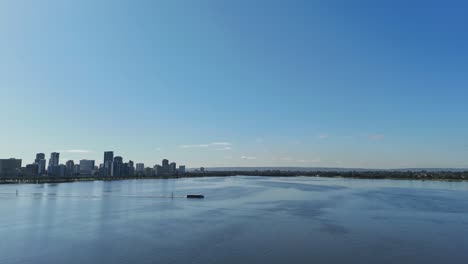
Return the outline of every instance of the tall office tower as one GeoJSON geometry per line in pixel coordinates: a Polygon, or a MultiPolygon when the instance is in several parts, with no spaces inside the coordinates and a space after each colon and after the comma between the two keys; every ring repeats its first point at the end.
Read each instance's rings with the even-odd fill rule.
{"type": "Polygon", "coordinates": [[[165,174],[169,173],[170,168],[169,167],[169,161],[167,159],[163,159],[162,164],[162,169],[160,173],[161,174],[165,174]]]}
{"type": "Polygon", "coordinates": [[[176,164],[177,163],[173,162],[169,164],[169,174],[172,175],[176,174],[177,166],[176,168],[176,164]]]}
{"type": "Polygon", "coordinates": [[[66,176],[73,176],[74,174],[74,161],[72,160],[68,160],[66,163],[66,176]]]}
{"type": "Polygon", "coordinates": [[[95,168],[95,161],[93,160],[80,160],[80,174],[85,175],[92,175],[93,171],[95,168]]]}
{"type": "Polygon", "coordinates": [[[59,165],[59,156],[60,154],[56,152],[52,152],[54,153],[51,153],[51,158],[50,156],[48,170],[52,170],[54,166],[55,167],[59,165]]]}
{"type": "Polygon", "coordinates": [[[186,166],[184,165],[180,165],[182,166],[179,166],[178,174],[181,175],[185,174],[186,168],[186,166]]]}
{"type": "Polygon", "coordinates": [[[111,176],[112,166],[113,161],[114,157],[114,155],[113,151],[105,151],[104,154],[104,160],[103,164],[106,171],[107,176],[111,176]]]}
{"type": "Polygon", "coordinates": [[[36,154],[36,158],[34,162],[34,163],[38,165],[38,175],[41,175],[45,173],[46,171],[46,163],[45,154],[43,153],[38,153],[36,154]]]}
{"type": "Polygon", "coordinates": [[[129,176],[129,164],[127,163],[123,163],[121,171],[121,176],[129,176]]]}
{"type": "Polygon", "coordinates": [[[123,158],[119,156],[115,156],[113,162],[112,161],[111,172],[111,176],[115,177],[119,177],[122,176],[123,158]]]}
{"type": "Polygon", "coordinates": [[[131,159],[128,163],[128,176],[134,176],[135,174],[135,170],[134,163],[131,159]]]}

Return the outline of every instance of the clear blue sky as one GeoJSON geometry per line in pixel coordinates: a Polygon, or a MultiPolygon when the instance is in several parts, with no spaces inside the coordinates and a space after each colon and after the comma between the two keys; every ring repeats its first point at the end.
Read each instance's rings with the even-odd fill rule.
{"type": "Polygon", "coordinates": [[[62,1],[5,0],[0,2],[0,158],[19,157],[26,163],[32,161],[36,152],[61,151],[61,160],[95,159],[102,163],[104,150],[114,150],[116,154],[151,166],[165,158],[190,166],[319,166],[385,168],[418,167],[468,167],[468,5],[461,2],[401,1],[237,1],[96,1],[92,0],[62,1]]]}

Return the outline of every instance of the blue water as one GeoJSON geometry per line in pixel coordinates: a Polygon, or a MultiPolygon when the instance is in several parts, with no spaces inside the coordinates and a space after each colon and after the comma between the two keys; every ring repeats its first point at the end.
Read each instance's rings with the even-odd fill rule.
{"type": "Polygon", "coordinates": [[[103,182],[83,182],[56,184],[0,185],[0,263],[185,263],[468,263],[468,182],[458,182],[338,179],[302,177],[286,178],[260,177],[226,177],[221,178],[172,179],[166,180],[138,180],[103,182]],[[201,200],[177,198],[190,193],[203,194],[207,197],[201,200]],[[157,198],[159,196],[171,196],[172,191],[176,198],[157,198]]]}

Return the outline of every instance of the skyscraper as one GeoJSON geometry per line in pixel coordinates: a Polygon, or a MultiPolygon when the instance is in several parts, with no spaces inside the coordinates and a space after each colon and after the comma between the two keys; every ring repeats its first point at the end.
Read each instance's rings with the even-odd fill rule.
{"type": "Polygon", "coordinates": [[[43,153],[37,153],[36,156],[36,160],[46,159],[45,158],[45,154],[43,153]]]}
{"type": "Polygon", "coordinates": [[[115,156],[113,161],[112,163],[111,172],[111,176],[115,177],[119,177],[122,176],[123,158],[119,156],[115,156]]]}
{"type": "Polygon", "coordinates": [[[114,155],[113,151],[107,151],[105,152],[104,153],[104,160],[103,165],[105,169],[107,176],[110,176],[111,174],[112,168],[112,164],[114,159],[114,155]]]}
{"type": "Polygon", "coordinates": [[[57,173],[51,173],[53,170],[55,166],[56,168],[59,164],[59,156],[60,154],[56,152],[52,152],[49,161],[48,170],[49,174],[55,175],[57,173]]]}
{"type": "Polygon", "coordinates": [[[74,174],[74,161],[72,160],[68,160],[66,163],[66,173],[64,173],[68,176],[73,176],[74,174]]]}
{"type": "Polygon", "coordinates": [[[131,159],[128,163],[128,176],[134,176],[135,174],[135,170],[134,163],[131,159]]]}
{"type": "Polygon", "coordinates": [[[46,163],[45,154],[43,153],[38,153],[36,154],[36,158],[34,162],[34,163],[38,165],[38,175],[41,175],[45,173],[46,171],[46,163]]]}
{"type": "Polygon", "coordinates": [[[164,175],[169,173],[170,169],[169,164],[169,160],[165,159],[163,159],[162,164],[162,170],[161,168],[160,172],[158,172],[157,171],[158,175],[164,175]]]}
{"type": "Polygon", "coordinates": [[[170,175],[174,175],[175,174],[177,169],[176,164],[177,163],[173,162],[169,164],[169,173],[170,175]]]}

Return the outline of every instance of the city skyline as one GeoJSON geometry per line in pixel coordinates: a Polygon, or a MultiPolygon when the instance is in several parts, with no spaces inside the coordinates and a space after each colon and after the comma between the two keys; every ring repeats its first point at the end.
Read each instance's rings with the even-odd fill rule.
{"type": "Polygon", "coordinates": [[[150,164],[162,159],[183,160],[189,168],[204,167],[258,167],[263,166],[378,168],[468,168],[467,77],[468,48],[466,3],[441,6],[431,3],[392,1],[392,5],[365,0],[355,4],[330,1],[297,1],[287,6],[280,1],[237,1],[141,1],[137,3],[112,1],[29,1],[7,1],[0,2],[0,58],[0,84],[2,123],[0,134],[0,158],[18,157],[29,163],[35,159],[35,153],[60,152],[60,164],[81,159],[101,161],[103,151],[110,149],[135,161],[150,164]]]}
{"type": "Polygon", "coordinates": [[[176,162],[171,162],[167,159],[163,159],[160,165],[156,163],[153,167],[150,163],[146,165],[140,162],[136,163],[129,158],[127,162],[122,156],[114,156],[114,151],[104,151],[104,157],[101,164],[98,160],[90,159],[80,159],[77,163],[73,160],[68,160],[65,162],[60,162],[60,152],[54,152],[50,153],[49,163],[46,162],[46,154],[37,152],[35,160],[31,163],[20,158],[8,158],[6,159],[0,158],[0,176],[41,176],[45,175],[57,177],[65,177],[81,175],[86,176],[112,177],[155,176],[181,176],[185,174],[186,170],[186,165],[181,165],[177,166],[176,162]]]}

